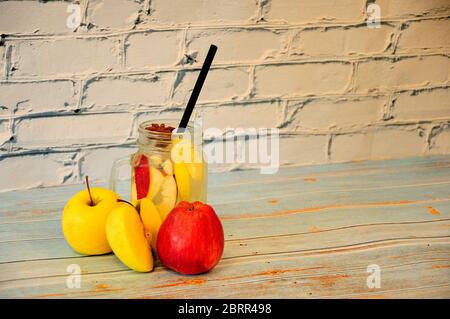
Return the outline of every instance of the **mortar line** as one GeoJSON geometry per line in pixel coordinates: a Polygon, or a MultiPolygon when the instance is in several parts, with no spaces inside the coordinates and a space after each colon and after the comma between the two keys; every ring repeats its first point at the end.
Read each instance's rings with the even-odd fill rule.
{"type": "MultiPolygon", "coordinates": [[[[49,39],[74,38],[112,37],[124,34],[135,34],[156,31],[181,31],[188,26],[193,30],[242,29],[261,29],[274,30],[303,29],[337,28],[360,27],[366,26],[366,19],[359,21],[342,21],[338,23],[328,22],[285,23],[278,23],[274,22],[268,23],[242,23],[242,20],[238,23],[227,23],[218,25],[217,23],[205,24],[197,24],[187,23],[175,25],[167,24],[162,24],[144,27],[145,23],[141,26],[134,29],[119,30],[115,30],[92,33],[54,34],[30,34],[28,33],[8,35],[8,41],[23,40],[42,40],[49,39]]],[[[382,24],[386,25],[407,22],[413,22],[429,20],[440,20],[450,18],[450,14],[440,14],[436,15],[395,18],[384,18],[382,24]]]]}
{"type": "MultiPolygon", "coordinates": [[[[250,104],[284,102],[292,102],[296,103],[309,101],[326,100],[339,100],[343,98],[350,100],[356,100],[368,98],[388,98],[394,95],[398,94],[429,90],[446,89],[450,88],[450,82],[438,85],[409,88],[398,88],[393,91],[382,91],[366,93],[358,93],[322,94],[311,95],[307,94],[302,96],[264,97],[238,100],[218,101],[211,101],[199,102],[198,105],[202,107],[209,108],[221,106],[230,106],[238,104],[250,104]]],[[[97,106],[95,110],[82,113],[86,115],[116,113],[127,113],[131,104],[126,103],[124,104],[112,104],[97,106]],[[115,108],[111,111],[109,108],[115,108]]],[[[183,109],[185,105],[182,103],[171,103],[164,106],[160,104],[139,104],[136,109],[136,113],[142,113],[150,111],[164,111],[169,109],[183,109]]],[[[63,116],[72,114],[72,110],[61,109],[43,112],[20,114],[15,114],[13,118],[27,118],[51,116],[63,116]]],[[[82,108],[82,101],[84,80],[74,82],[79,84],[77,108],[82,108]]],[[[0,116],[0,119],[9,119],[9,116],[0,116]]],[[[442,120],[441,117],[436,120],[442,120]]]]}
{"type": "MultiPolygon", "coordinates": [[[[376,54],[364,56],[350,56],[346,57],[340,56],[306,57],[302,58],[279,60],[259,61],[251,62],[217,63],[213,66],[211,66],[211,70],[233,69],[246,68],[254,66],[279,66],[292,65],[313,64],[336,63],[351,64],[357,62],[366,62],[378,60],[392,60],[438,56],[450,57],[450,47],[444,50],[435,52],[431,51],[425,51],[414,53],[392,54],[376,54]]],[[[179,66],[168,66],[156,67],[138,70],[132,70],[109,72],[101,72],[83,73],[75,74],[71,77],[63,75],[33,76],[14,76],[14,79],[0,80],[0,83],[7,82],[17,82],[22,81],[26,82],[41,81],[74,80],[92,78],[110,78],[124,76],[128,76],[147,75],[155,73],[164,73],[180,71],[199,71],[202,65],[198,64],[191,66],[187,65],[179,66]]]]}
{"type": "MultiPolygon", "coordinates": [[[[393,127],[399,130],[416,130],[418,122],[394,122],[390,123],[382,122],[377,122],[375,123],[370,123],[359,127],[343,128],[334,131],[316,130],[283,130],[279,132],[280,137],[309,136],[320,136],[341,135],[367,133],[386,128],[393,127]]],[[[29,155],[33,155],[55,153],[67,153],[90,149],[99,149],[115,147],[129,147],[133,148],[135,145],[135,138],[129,138],[123,142],[111,143],[96,143],[78,144],[75,146],[70,146],[64,145],[51,147],[37,147],[30,149],[26,148],[22,148],[10,153],[4,154],[0,154],[0,159],[3,158],[29,155]]],[[[435,120],[421,121],[427,124],[450,124],[450,119],[446,119],[442,120],[435,120]]],[[[215,136],[204,137],[205,142],[211,141],[215,136]]]]}

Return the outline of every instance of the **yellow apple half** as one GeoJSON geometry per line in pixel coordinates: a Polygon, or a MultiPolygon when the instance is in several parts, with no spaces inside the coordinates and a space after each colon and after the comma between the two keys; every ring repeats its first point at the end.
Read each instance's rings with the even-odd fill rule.
{"type": "Polygon", "coordinates": [[[94,206],[91,206],[89,194],[87,190],[80,191],[69,200],[64,208],[62,218],[62,228],[65,239],[74,250],[80,254],[95,255],[104,254],[112,251],[108,243],[105,232],[105,225],[107,217],[113,209],[117,208],[119,196],[115,193],[107,189],[99,188],[90,188],[94,206]]]}
{"type": "Polygon", "coordinates": [[[164,177],[164,181],[160,191],[154,198],[153,202],[158,210],[163,222],[167,216],[174,207],[176,203],[177,197],[177,186],[175,182],[174,177],[169,175],[164,177]]]}
{"type": "Polygon", "coordinates": [[[146,236],[143,224],[136,209],[131,205],[127,203],[122,203],[119,207],[113,210],[109,215],[106,222],[106,235],[109,243],[114,253],[125,265],[134,270],[140,272],[150,272],[153,268],[153,259],[149,242],[146,236]]]}
{"type": "Polygon", "coordinates": [[[147,198],[143,198],[140,202],[140,216],[143,223],[146,231],[151,233],[151,243],[152,247],[156,252],[156,241],[158,232],[160,227],[162,223],[162,219],[160,215],[158,210],[151,200],[147,198]]]}

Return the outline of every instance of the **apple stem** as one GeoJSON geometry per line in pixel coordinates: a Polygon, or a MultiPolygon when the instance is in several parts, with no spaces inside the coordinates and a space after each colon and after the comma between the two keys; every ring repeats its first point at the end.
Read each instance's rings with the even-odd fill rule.
{"type": "Polygon", "coordinates": [[[94,206],[94,204],[91,193],[89,183],[89,178],[87,175],[85,178],[88,192],[90,200],[90,206],[94,206]]]}
{"type": "Polygon", "coordinates": [[[134,205],[127,201],[122,199],[117,199],[117,202],[121,202],[126,203],[132,206],[133,208],[134,206],[134,205]]]}

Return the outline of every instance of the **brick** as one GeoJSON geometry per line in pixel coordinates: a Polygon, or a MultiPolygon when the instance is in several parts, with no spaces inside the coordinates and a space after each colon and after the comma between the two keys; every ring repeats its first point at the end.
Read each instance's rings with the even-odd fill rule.
{"type": "Polygon", "coordinates": [[[187,49],[189,54],[195,57],[197,64],[202,64],[211,43],[215,44],[219,47],[213,63],[232,63],[238,61],[259,61],[277,54],[283,47],[283,43],[286,33],[281,31],[275,32],[263,29],[218,29],[210,30],[190,30],[188,33],[187,49]]]}
{"type": "Polygon", "coordinates": [[[0,46],[0,79],[4,77],[5,75],[5,62],[6,64],[5,55],[5,46],[3,45],[4,46],[0,46]]]}
{"type": "Polygon", "coordinates": [[[29,155],[0,158],[0,192],[10,190],[44,186],[51,186],[61,184],[69,180],[73,180],[77,173],[76,161],[74,159],[75,153],[48,153],[46,154],[29,155]]]}
{"type": "Polygon", "coordinates": [[[232,128],[272,128],[277,126],[278,116],[278,103],[274,102],[263,102],[259,103],[251,103],[247,104],[237,103],[230,105],[214,107],[207,107],[203,108],[203,120],[204,128],[217,128],[221,129],[232,128]]]}
{"type": "MultiPolygon", "coordinates": [[[[376,122],[381,117],[383,106],[386,102],[386,98],[367,98],[355,99],[343,98],[339,100],[323,99],[313,100],[305,104],[300,110],[296,112],[289,126],[297,129],[299,128],[316,129],[324,130],[328,129],[348,127],[365,125],[376,122]]],[[[288,111],[293,113],[301,104],[301,102],[293,103],[291,101],[288,107],[288,111]]]]}
{"type": "Polygon", "coordinates": [[[351,134],[339,135],[333,137],[331,149],[331,160],[335,162],[341,162],[357,160],[371,160],[397,158],[413,156],[421,156],[425,147],[425,137],[420,135],[416,129],[394,128],[382,128],[378,130],[351,134]]]}
{"type": "Polygon", "coordinates": [[[342,0],[331,3],[327,0],[301,1],[271,0],[269,5],[266,8],[265,19],[270,22],[275,21],[281,21],[289,23],[303,23],[327,21],[332,21],[336,22],[341,21],[350,21],[359,22],[363,21],[364,17],[365,0],[342,0]]]}
{"type": "Polygon", "coordinates": [[[80,144],[92,144],[122,142],[126,140],[130,132],[132,121],[132,115],[127,113],[114,113],[110,114],[97,114],[70,116],[44,117],[40,118],[23,119],[18,122],[15,130],[17,141],[17,146],[29,149],[33,148],[63,146],[70,146],[80,144]]]}
{"type": "MultiPolygon", "coordinates": [[[[12,134],[11,135],[9,120],[0,120],[0,150],[2,146],[9,141],[12,134]]],[[[1,149],[0,151],[1,153],[1,149]]]]}
{"type": "Polygon", "coordinates": [[[415,49],[425,49],[448,48],[450,47],[450,38],[448,35],[450,28],[450,20],[447,19],[443,20],[426,20],[415,22],[411,22],[407,28],[401,34],[397,48],[399,52],[415,49]]]}
{"type": "Polygon", "coordinates": [[[283,165],[292,164],[299,165],[316,164],[325,163],[327,160],[326,156],[327,142],[327,137],[324,135],[296,135],[292,136],[282,136],[280,140],[280,164],[283,165]]]}
{"type": "Polygon", "coordinates": [[[434,136],[431,141],[431,149],[429,150],[430,154],[450,154],[450,126],[447,125],[434,136]]]}
{"type": "Polygon", "coordinates": [[[418,120],[440,118],[450,118],[450,90],[446,87],[441,89],[427,90],[416,92],[405,92],[398,95],[395,99],[392,115],[398,120],[418,120]]]}
{"type": "Polygon", "coordinates": [[[428,56],[424,57],[414,57],[401,59],[395,62],[388,60],[379,59],[360,63],[357,70],[355,82],[356,90],[360,92],[364,92],[380,90],[390,90],[394,88],[408,88],[412,86],[422,86],[430,84],[439,84],[447,82],[450,77],[450,58],[445,56],[428,56]]]}
{"type": "Polygon", "coordinates": [[[13,110],[15,114],[24,114],[32,112],[34,113],[56,111],[63,110],[72,107],[76,104],[74,83],[71,81],[62,81],[34,82],[6,83],[0,83],[0,114],[10,114],[13,110]]]}
{"type": "Polygon", "coordinates": [[[113,38],[92,38],[86,39],[79,38],[71,39],[45,40],[22,42],[17,46],[18,66],[18,70],[13,74],[18,75],[37,75],[60,74],[68,74],[88,72],[107,71],[118,68],[119,64],[118,51],[118,45],[113,38]]]}
{"type": "MultiPolygon", "coordinates": [[[[122,158],[131,154],[136,151],[136,147],[112,147],[108,148],[101,148],[89,149],[82,151],[80,163],[81,163],[81,177],[88,176],[91,181],[101,181],[108,182],[113,162],[118,159],[122,158]]],[[[119,170],[120,176],[122,178],[130,178],[131,167],[126,167],[119,170]]]]}
{"type": "Polygon", "coordinates": [[[256,16],[258,10],[257,1],[251,0],[189,0],[179,1],[151,0],[151,10],[150,21],[161,23],[184,23],[213,22],[233,22],[250,20],[256,16]]]}
{"type": "Polygon", "coordinates": [[[66,12],[68,4],[67,2],[58,1],[46,2],[46,3],[35,1],[2,1],[0,4],[0,33],[12,34],[23,33],[69,33],[73,31],[66,26],[66,21],[69,15],[70,14],[66,12]]]}
{"type": "Polygon", "coordinates": [[[362,54],[366,55],[373,54],[382,53],[388,45],[390,41],[390,37],[393,32],[393,28],[382,24],[381,28],[374,28],[370,29],[365,26],[346,29],[344,28],[334,28],[306,30],[297,34],[294,38],[291,47],[291,53],[299,55],[318,56],[334,56],[345,55],[362,54]]]}
{"type": "MultiPolygon", "coordinates": [[[[286,136],[280,135],[278,156],[280,165],[303,165],[324,163],[327,161],[326,154],[327,137],[324,135],[302,135],[286,136]]],[[[228,170],[238,164],[236,160],[234,163],[220,163],[212,162],[211,159],[210,154],[215,154],[214,150],[221,149],[225,160],[226,160],[227,148],[227,145],[225,141],[221,146],[221,140],[214,140],[205,144],[205,153],[209,161],[208,169],[215,171],[221,171],[228,170]]],[[[245,162],[241,164],[243,168],[254,168],[267,167],[268,165],[259,161],[256,163],[251,163],[249,160],[249,140],[255,141],[253,137],[250,137],[250,139],[246,139],[244,146],[245,158],[245,162]]],[[[267,145],[268,149],[267,153],[272,152],[270,138],[267,145]]],[[[236,143],[235,145],[235,153],[236,151],[236,143]]]]}
{"type": "MultiPolygon", "coordinates": [[[[246,68],[226,68],[224,69],[213,69],[209,72],[199,98],[199,102],[225,101],[229,101],[238,96],[244,95],[249,90],[249,76],[246,68]]],[[[181,71],[185,74],[178,77],[179,83],[174,92],[173,100],[177,103],[185,104],[190,96],[196,80],[198,76],[199,71],[181,71]]]]}
{"type": "Polygon", "coordinates": [[[126,0],[110,0],[106,1],[102,0],[90,0],[89,3],[87,13],[88,17],[88,21],[92,23],[97,27],[101,29],[106,29],[129,28],[133,26],[138,16],[139,11],[141,7],[136,1],[126,0]]]}
{"type": "Polygon", "coordinates": [[[295,95],[313,94],[322,93],[339,93],[344,91],[350,80],[352,69],[350,64],[336,62],[311,63],[282,65],[257,66],[255,70],[255,87],[257,96],[272,96],[295,95]]]}
{"type": "Polygon", "coordinates": [[[133,34],[128,37],[126,43],[126,65],[130,68],[136,68],[156,66],[165,66],[177,64],[179,58],[178,53],[180,50],[180,43],[181,41],[179,32],[173,31],[157,31],[153,32],[133,34]]]}
{"type": "Polygon", "coordinates": [[[450,9],[450,4],[448,0],[416,0],[412,1],[408,0],[377,0],[376,4],[380,6],[381,12],[381,18],[390,18],[410,16],[419,16],[429,14],[448,13],[450,9]]]}
{"type": "Polygon", "coordinates": [[[110,77],[101,77],[93,79],[87,82],[84,88],[83,97],[82,101],[83,105],[92,106],[118,105],[123,104],[128,105],[151,104],[162,104],[166,102],[169,94],[169,90],[174,78],[174,74],[165,73],[161,73],[154,77],[132,76],[110,77]]]}

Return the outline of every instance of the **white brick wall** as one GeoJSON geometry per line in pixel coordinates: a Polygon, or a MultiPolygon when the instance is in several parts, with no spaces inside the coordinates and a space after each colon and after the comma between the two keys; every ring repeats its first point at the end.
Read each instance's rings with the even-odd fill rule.
{"type": "Polygon", "coordinates": [[[291,47],[291,54],[313,56],[323,56],[362,55],[375,54],[381,54],[389,45],[391,37],[395,31],[394,27],[385,24],[383,28],[375,29],[369,29],[366,25],[362,25],[349,29],[345,29],[338,27],[327,29],[320,27],[303,30],[298,32],[292,42],[291,47]]]}
{"type": "Polygon", "coordinates": [[[112,29],[131,28],[133,25],[139,14],[141,7],[137,1],[107,0],[108,1],[100,0],[90,0],[87,9],[87,14],[89,17],[89,22],[102,29],[112,29]]]}
{"type": "Polygon", "coordinates": [[[66,33],[71,31],[66,26],[66,19],[68,14],[66,13],[67,3],[60,1],[54,1],[45,3],[41,3],[37,1],[2,1],[0,4],[0,29],[3,34],[22,34],[45,33],[66,33]]]}
{"type": "Polygon", "coordinates": [[[69,152],[67,153],[55,153],[15,156],[3,158],[1,162],[1,168],[0,189],[4,190],[11,189],[15,189],[53,185],[71,182],[75,182],[79,180],[77,174],[79,170],[77,166],[78,158],[76,153],[69,152]]]}
{"type": "Polygon", "coordinates": [[[287,64],[267,65],[257,66],[255,70],[255,85],[256,95],[262,97],[291,96],[303,95],[334,94],[344,93],[351,80],[352,67],[350,63],[332,62],[325,62],[294,64],[287,64]]]}
{"type": "Polygon", "coordinates": [[[356,126],[369,125],[377,122],[382,116],[382,110],[384,105],[387,101],[386,97],[380,97],[369,97],[350,99],[337,99],[333,98],[312,100],[304,102],[297,102],[291,101],[288,106],[288,110],[292,115],[290,125],[293,128],[315,130],[319,130],[326,132],[334,128],[344,128],[356,126]]]}
{"type": "Polygon", "coordinates": [[[67,110],[74,107],[77,103],[76,98],[76,88],[73,81],[69,80],[58,80],[54,81],[15,82],[11,81],[0,84],[0,115],[7,116],[11,114],[18,115],[24,115],[34,113],[38,114],[48,112],[55,112],[67,110]]]}
{"type": "Polygon", "coordinates": [[[170,66],[176,64],[179,60],[180,43],[182,38],[181,32],[177,31],[162,31],[156,32],[137,33],[129,35],[126,40],[126,49],[125,53],[126,59],[126,67],[130,69],[134,68],[138,69],[140,68],[170,66]]]}
{"type": "Polygon", "coordinates": [[[102,38],[93,38],[73,39],[69,38],[32,41],[18,41],[14,49],[17,70],[10,74],[12,78],[20,76],[36,76],[65,75],[70,76],[76,74],[95,72],[107,72],[111,70],[117,70],[119,67],[119,61],[117,57],[118,48],[117,39],[102,38]]]}
{"type": "Polygon", "coordinates": [[[448,0],[416,0],[412,1],[404,0],[376,0],[375,2],[380,6],[381,10],[381,14],[382,18],[410,18],[418,16],[430,16],[442,14],[448,14],[449,4],[448,0]]]}
{"type": "Polygon", "coordinates": [[[170,24],[189,24],[193,23],[200,24],[207,23],[216,24],[213,22],[224,23],[228,23],[233,22],[239,24],[254,18],[258,9],[258,1],[252,0],[190,0],[178,1],[152,0],[150,4],[150,11],[151,15],[146,19],[148,22],[170,24]]]}
{"type": "Polygon", "coordinates": [[[71,145],[86,144],[99,144],[116,142],[121,143],[125,142],[130,132],[130,128],[132,124],[132,115],[128,113],[111,113],[107,114],[85,114],[77,116],[68,115],[49,117],[23,118],[18,121],[15,127],[17,138],[14,146],[18,148],[30,149],[37,148],[51,148],[55,146],[63,146],[70,147],[71,145]]]}
{"type": "Polygon", "coordinates": [[[433,128],[433,131],[436,135],[433,134],[430,145],[433,147],[429,150],[433,154],[440,154],[447,153],[447,155],[450,151],[450,127],[447,123],[447,125],[441,125],[433,128]]]}
{"type": "Polygon", "coordinates": [[[428,55],[430,56],[406,57],[396,57],[397,60],[392,60],[395,58],[370,60],[359,63],[355,76],[355,89],[362,93],[378,90],[383,91],[388,91],[394,89],[406,89],[431,85],[439,85],[448,83],[450,79],[450,56],[444,55],[428,55]]]}
{"type": "Polygon", "coordinates": [[[426,140],[425,135],[414,126],[410,127],[388,127],[383,129],[362,131],[362,132],[338,135],[333,139],[331,146],[330,158],[334,161],[340,161],[361,160],[369,158],[388,159],[393,157],[420,156],[423,152],[426,140]]]}
{"type": "MultiPolygon", "coordinates": [[[[249,69],[245,67],[223,67],[225,68],[212,69],[208,74],[207,80],[204,85],[198,101],[200,102],[215,102],[230,101],[237,98],[244,99],[249,89],[249,69]]],[[[175,86],[172,99],[173,103],[185,105],[187,102],[197,79],[199,71],[180,71],[177,79],[178,85],[175,86]]]]}
{"type": "Polygon", "coordinates": [[[74,30],[66,26],[68,1],[0,1],[0,187],[0,191],[81,182],[87,173],[94,180],[106,180],[113,159],[132,152],[139,122],[154,118],[179,118],[191,91],[209,44],[216,43],[219,49],[199,100],[206,127],[277,127],[281,128],[280,159],[283,165],[299,165],[450,153],[450,2],[446,0],[342,0],[331,3],[327,0],[192,0],[177,1],[157,0],[79,0],[82,24],[74,30]],[[373,2],[381,7],[381,29],[367,29],[365,6],[373,2]]]}
{"type": "Polygon", "coordinates": [[[84,81],[82,99],[81,104],[87,106],[109,106],[113,107],[121,104],[131,105],[145,104],[156,105],[167,103],[170,92],[170,87],[175,79],[175,74],[164,72],[165,73],[140,75],[106,76],[100,76],[88,79],[84,81]]]}
{"type": "Polygon", "coordinates": [[[329,0],[294,1],[278,0],[272,0],[267,2],[267,4],[264,8],[265,16],[266,21],[280,21],[293,24],[298,23],[310,23],[326,21],[337,21],[342,22],[346,21],[353,22],[363,22],[365,0],[344,0],[336,1],[331,4],[329,0]]]}

